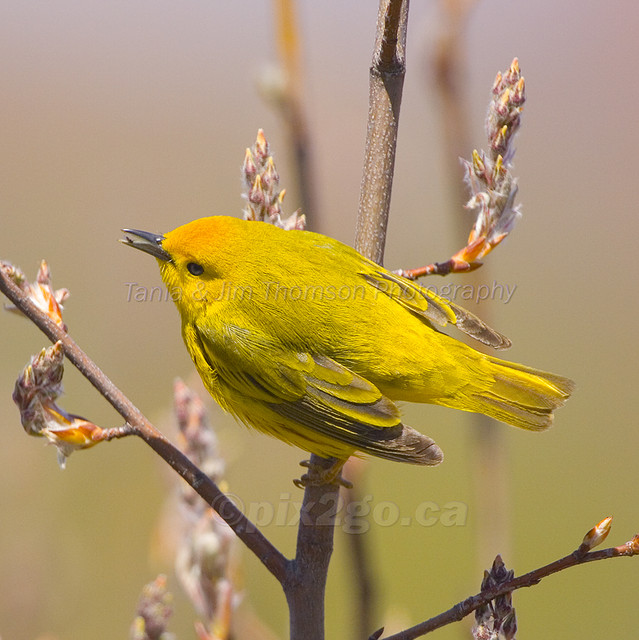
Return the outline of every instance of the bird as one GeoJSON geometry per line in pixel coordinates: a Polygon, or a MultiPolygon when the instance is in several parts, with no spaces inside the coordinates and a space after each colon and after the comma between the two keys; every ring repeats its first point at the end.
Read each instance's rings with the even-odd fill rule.
{"type": "Polygon", "coordinates": [[[244,220],[228,216],[211,216],[195,220],[164,234],[125,228],[122,243],[156,257],[162,280],[180,312],[183,341],[206,388],[220,406],[244,424],[311,453],[342,463],[353,455],[366,455],[418,465],[437,465],[444,459],[442,451],[432,438],[403,423],[399,402],[428,403],[484,415],[530,431],[543,431],[552,425],[554,410],[563,405],[575,387],[569,378],[488,356],[442,331],[452,327],[497,350],[510,347],[510,340],[455,303],[372,262],[347,245],[325,235],[303,230],[286,230],[265,222],[244,220]]]}

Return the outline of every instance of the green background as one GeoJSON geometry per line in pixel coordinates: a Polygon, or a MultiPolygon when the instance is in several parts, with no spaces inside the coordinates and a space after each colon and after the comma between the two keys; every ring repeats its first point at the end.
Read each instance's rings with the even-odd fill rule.
{"type": "MultiPolygon", "coordinates": [[[[374,522],[367,536],[378,593],[376,624],[398,629],[431,616],[478,590],[483,570],[501,552],[508,567],[521,574],[573,551],[588,529],[608,514],[615,517],[609,544],[622,544],[639,530],[636,484],[637,428],[637,198],[638,6],[625,0],[533,3],[501,0],[477,3],[464,36],[469,58],[466,82],[473,147],[483,146],[483,120],[493,76],[518,55],[529,94],[516,159],[524,217],[473,282],[517,285],[511,301],[487,300],[474,309],[515,342],[507,358],[573,377],[579,388],[549,433],[533,434],[498,426],[504,462],[494,471],[509,508],[499,539],[481,540],[478,532],[497,517],[478,470],[477,430],[467,415],[435,407],[405,406],[406,421],[434,437],[447,456],[443,466],[424,470],[380,461],[367,462],[360,487],[378,516],[388,501],[412,524],[374,522]],[[421,526],[413,517],[424,503],[467,505],[464,526],[421,526]]],[[[215,213],[241,215],[240,170],[244,150],[263,126],[275,153],[291,212],[298,206],[281,119],[260,97],[256,84],[276,59],[270,3],[148,1],[128,2],[9,0],[0,5],[1,166],[0,257],[21,266],[32,279],[41,258],[49,260],[55,284],[72,290],[64,316],[74,338],[159,427],[171,435],[171,384],[176,375],[197,383],[180,337],[178,315],[170,302],[127,302],[127,283],[156,286],[160,278],[152,261],[117,244],[122,226],[165,232],[189,220],[215,213]]],[[[3,640],[125,638],[141,586],[161,571],[169,573],[177,611],[171,627],[182,638],[191,638],[194,614],[173,576],[169,509],[175,478],[140,441],[122,440],[72,456],[64,473],[57,469],[54,450],[24,435],[10,397],[17,374],[46,341],[31,324],[4,312],[0,316],[0,634],[3,640]]],[[[306,90],[320,209],[313,228],[349,243],[353,242],[367,113],[367,80],[376,14],[376,2],[300,2],[306,90]]],[[[442,22],[435,3],[411,3],[408,61],[386,261],[392,269],[445,259],[461,246],[450,219],[449,194],[458,178],[448,172],[451,150],[446,148],[428,60],[442,22]]],[[[571,569],[515,595],[521,638],[637,638],[638,560],[619,559],[571,569]]],[[[213,406],[210,411],[227,457],[229,487],[247,506],[264,502],[277,508],[302,498],[291,483],[303,454],[237,426],[213,406]]],[[[287,636],[286,607],[278,586],[248,553],[241,553],[238,585],[245,595],[238,616],[257,615],[280,639],[287,636]]],[[[345,535],[338,529],[328,591],[328,638],[354,638],[353,573],[345,535]]],[[[61,406],[107,427],[122,421],[69,364],[61,406]]],[[[274,523],[264,531],[289,556],[293,551],[296,528],[274,523]]],[[[469,638],[466,622],[436,632],[440,638],[469,638]]]]}

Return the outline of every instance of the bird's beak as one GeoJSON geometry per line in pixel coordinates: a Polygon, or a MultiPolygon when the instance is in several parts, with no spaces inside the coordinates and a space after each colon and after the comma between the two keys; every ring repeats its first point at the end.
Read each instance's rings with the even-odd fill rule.
{"type": "Polygon", "coordinates": [[[158,259],[169,262],[172,260],[170,254],[163,249],[161,245],[164,239],[163,235],[145,231],[130,229],[121,229],[127,236],[119,241],[124,244],[148,253],[158,259]],[[133,238],[128,236],[134,236],[133,238]]]}

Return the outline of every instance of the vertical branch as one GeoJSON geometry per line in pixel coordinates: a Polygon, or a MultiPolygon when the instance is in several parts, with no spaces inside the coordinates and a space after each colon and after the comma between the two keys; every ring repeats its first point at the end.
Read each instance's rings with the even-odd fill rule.
{"type": "MultiPolygon", "coordinates": [[[[469,13],[476,0],[442,0],[440,3],[443,23],[433,57],[435,87],[440,101],[444,138],[445,163],[449,166],[450,183],[450,215],[455,233],[455,242],[464,242],[467,236],[470,219],[462,205],[469,199],[465,183],[460,179],[462,174],[459,158],[466,156],[471,148],[469,129],[468,98],[464,81],[467,56],[464,45],[465,29],[469,13]]],[[[479,564],[483,567],[497,552],[508,555],[509,538],[508,529],[507,463],[502,432],[492,420],[480,414],[468,415],[467,420],[472,423],[473,450],[478,453],[474,457],[475,491],[479,514],[477,539],[479,564]]],[[[484,265],[480,274],[469,274],[468,283],[476,285],[480,276],[482,282],[489,281],[488,266],[484,265]]],[[[481,308],[482,320],[490,324],[490,318],[486,308],[481,308]]],[[[472,302],[467,302],[470,310],[479,313],[472,302]]]]}
{"type": "MultiPolygon", "coordinates": [[[[353,618],[355,622],[353,638],[366,638],[374,627],[376,614],[376,589],[375,574],[369,546],[368,528],[364,530],[351,530],[347,532],[352,565],[351,572],[354,584],[354,607],[353,618]]],[[[345,467],[348,479],[354,485],[346,491],[346,512],[349,513],[350,505],[365,504],[364,494],[362,487],[365,481],[366,460],[355,458],[351,458],[345,467]]]]}
{"type": "MultiPolygon", "coordinates": [[[[291,640],[324,640],[324,607],[326,582],[329,564],[333,549],[334,517],[338,498],[339,486],[330,484],[312,484],[310,478],[306,487],[301,509],[295,558],[288,563],[285,579],[282,584],[289,608],[290,636],[291,640]]],[[[279,177],[264,134],[260,129],[253,149],[247,149],[244,162],[245,196],[248,201],[247,220],[267,220],[283,228],[299,228],[305,216],[299,217],[295,214],[283,221],[280,216],[281,210],[280,205],[284,191],[279,188],[279,177]]],[[[310,467],[314,469],[331,467],[335,461],[311,455],[310,467]]],[[[300,191],[304,191],[304,185],[299,184],[300,191]]]]}
{"type": "MultiPolygon", "coordinates": [[[[405,74],[405,55],[409,0],[380,0],[374,49],[369,76],[369,107],[363,173],[360,190],[360,197],[356,233],[356,249],[365,256],[381,265],[383,261],[393,179],[401,101],[405,74]]],[[[373,587],[370,573],[358,575],[359,598],[358,607],[361,638],[370,625],[373,596],[373,587]]],[[[365,550],[360,535],[352,534],[359,539],[351,541],[355,565],[366,566],[365,550]]]]}
{"type": "MultiPolygon", "coordinates": [[[[382,0],[378,17],[375,49],[370,75],[369,110],[365,161],[357,226],[357,250],[381,264],[383,257],[394,166],[398,122],[405,69],[405,49],[408,0],[382,0]]],[[[324,594],[329,563],[333,548],[334,520],[340,487],[333,485],[317,486],[308,486],[305,491],[298,534],[296,556],[285,590],[290,612],[290,638],[307,640],[324,638],[324,594]]],[[[292,53],[296,46],[288,37],[293,32],[290,20],[290,0],[278,0],[280,35],[284,60],[294,61],[297,57],[292,53]]],[[[313,454],[310,464],[327,467],[330,462],[313,454]]],[[[306,183],[300,170],[300,189],[303,195],[311,183],[306,183]]],[[[294,124],[294,113],[290,130],[300,132],[294,124]]]]}
{"type": "Polygon", "coordinates": [[[482,415],[471,416],[473,430],[471,447],[474,453],[474,489],[478,512],[477,525],[477,553],[478,563],[481,567],[490,556],[496,553],[510,554],[510,534],[508,478],[508,457],[501,428],[490,419],[482,415]]]}
{"type": "Polygon", "coordinates": [[[362,254],[380,264],[383,260],[392,186],[399,117],[405,70],[405,51],[409,0],[380,0],[375,47],[369,79],[369,108],[364,167],[361,187],[356,236],[356,247],[362,254]]]}
{"type": "Polygon", "coordinates": [[[304,215],[312,221],[317,212],[316,201],[316,191],[312,166],[310,135],[303,103],[302,63],[300,49],[299,27],[295,0],[275,0],[276,32],[280,60],[285,78],[285,83],[278,101],[287,130],[293,161],[291,166],[295,174],[294,178],[299,187],[300,206],[304,215]]]}
{"type": "MultiPolygon", "coordinates": [[[[325,591],[329,565],[333,549],[334,522],[340,486],[328,484],[319,486],[308,485],[305,489],[299,524],[295,559],[290,563],[286,581],[283,586],[289,609],[290,640],[323,640],[325,620],[325,591]]],[[[286,80],[284,89],[278,102],[288,128],[289,142],[292,152],[295,177],[299,190],[301,207],[304,216],[312,222],[316,209],[315,187],[310,154],[310,137],[303,107],[301,61],[298,25],[295,0],[275,0],[276,28],[279,53],[286,80]]],[[[329,467],[333,462],[312,454],[310,462],[312,466],[329,467]]]]}
{"type": "Polygon", "coordinates": [[[465,240],[468,234],[468,221],[462,209],[468,198],[467,188],[460,178],[462,174],[459,158],[467,156],[471,147],[469,129],[468,101],[464,83],[466,72],[467,54],[464,45],[465,28],[470,10],[475,4],[475,0],[440,0],[442,23],[434,49],[432,62],[435,86],[441,106],[440,114],[444,139],[444,156],[443,161],[448,167],[449,181],[451,196],[448,200],[450,204],[450,216],[455,222],[455,242],[465,240]]]}
{"type": "MultiPolygon", "coordinates": [[[[290,640],[324,640],[325,606],[325,590],[329,564],[333,549],[334,525],[339,496],[339,486],[334,484],[320,486],[308,485],[305,490],[298,531],[296,555],[284,587],[290,614],[290,640]]],[[[311,455],[311,464],[328,469],[334,461],[311,455]]]]}

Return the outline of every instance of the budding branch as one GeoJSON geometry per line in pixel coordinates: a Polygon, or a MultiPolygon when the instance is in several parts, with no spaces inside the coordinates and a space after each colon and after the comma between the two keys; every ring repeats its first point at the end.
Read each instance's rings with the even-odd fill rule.
{"type": "MultiPolygon", "coordinates": [[[[459,621],[481,606],[502,595],[524,587],[530,587],[539,583],[543,578],[568,568],[589,562],[617,557],[629,557],[639,554],[639,534],[621,546],[583,553],[579,549],[566,556],[523,575],[516,577],[509,581],[491,589],[487,589],[458,603],[446,611],[421,623],[398,633],[384,637],[383,640],[412,640],[453,622],[459,621]]],[[[374,635],[370,638],[381,638],[381,635],[374,635]]]]}
{"type": "Polygon", "coordinates": [[[261,561],[268,570],[282,583],[287,579],[288,561],[222,492],[217,485],[159,432],[126,396],[101,370],[66,332],[34,304],[27,293],[12,281],[3,263],[0,267],[0,290],[21,311],[53,342],[61,341],[65,355],[98,391],[128,423],[125,429],[117,427],[113,437],[123,437],[127,435],[135,435],[141,438],[159,455],[226,521],[236,534],[261,561]]]}

